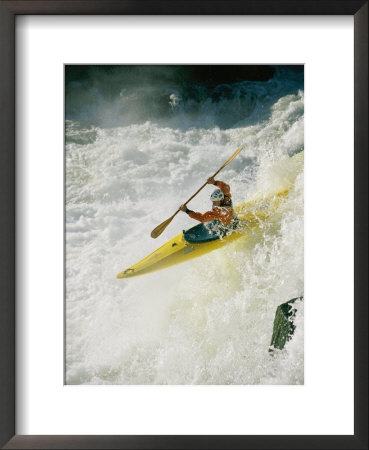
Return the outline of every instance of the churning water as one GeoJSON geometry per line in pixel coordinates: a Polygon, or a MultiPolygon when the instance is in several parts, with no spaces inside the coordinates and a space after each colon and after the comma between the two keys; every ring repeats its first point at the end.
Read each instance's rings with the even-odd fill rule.
{"type": "MultiPolygon", "coordinates": [[[[304,294],[304,254],[303,159],[292,157],[304,149],[304,96],[303,71],[287,67],[277,67],[273,76],[267,81],[235,81],[206,83],[180,78],[181,70],[162,67],[150,73],[150,68],[105,67],[66,78],[66,384],[304,384],[303,303],[297,302],[296,332],[284,349],[271,356],[268,352],[276,307],[286,301],[304,294]],[[196,223],[185,214],[179,213],[162,235],[155,240],[150,237],[151,230],[175,212],[228,158],[240,144],[244,146],[243,152],[216,177],[231,184],[234,205],[293,185],[288,199],[281,204],[276,214],[246,241],[237,241],[194,260],[160,271],[129,279],[116,279],[116,274],[142,258],[182,230],[196,223]]],[[[209,195],[212,189],[209,185],[188,205],[192,210],[205,211],[210,208],[209,195]]]]}

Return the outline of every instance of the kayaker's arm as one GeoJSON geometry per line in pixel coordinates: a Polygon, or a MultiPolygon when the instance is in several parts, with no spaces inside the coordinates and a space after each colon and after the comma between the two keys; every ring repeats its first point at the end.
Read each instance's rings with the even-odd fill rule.
{"type": "Polygon", "coordinates": [[[188,214],[190,218],[197,220],[201,222],[207,222],[220,219],[222,215],[219,209],[215,209],[217,210],[209,211],[202,213],[198,212],[190,211],[186,214],[188,214]]]}
{"type": "Polygon", "coordinates": [[[191,218],[197,220],[201,222],[207,222],[215,220],[220,220],[225,223],[229,222],[233,216],[232,210],[229,208],[215,208],[214,210],[203,213],[197,212],[190,210],[185,206],[181,204],[180,210],[187,213],[191,218]]]}
{"type": "Polygon", "coordinates": [[[188,213],[189,217],[190,217],[201,222],[207,222],[216,220],[220,220],[224,224],[228,223],[232,220],[233,216],[233,211],[229,208],[215,208],[214,210],[203,213],[196,212],[190,211],[188,213]]]}
{"type": "Polygon", "coordinates": [[[182,204],[179,208],[182,212],[184,212],[188,214],[191,212],[193,212],[187,208],[187,206],[182,204]]]}
{"type": "Polygon", "coordinates": [[[226,197],[231,198],[230,186],[226,183],[222,181],[218,180],[216,180],[212,177],[210,177],[209,179],[208,177],[207,183],[210,184],[217,186],[223,193],[226,197]]]}
{"type": "Polygon", "coordinates": [[[215,214],[215,211],[209,211],[205,213],[201,213],[195,212],[189,209],[188,209],[186,205],[182,205],[178,208],[187,214],[192,218],[193,218],[202,222],[204,222],[217,219],[215,218],[217,217],[212,217],[218,214],[215,214]]]}

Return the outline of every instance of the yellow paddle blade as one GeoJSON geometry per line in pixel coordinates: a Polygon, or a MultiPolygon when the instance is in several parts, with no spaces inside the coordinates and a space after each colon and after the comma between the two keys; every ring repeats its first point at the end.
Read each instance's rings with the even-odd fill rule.
{"type": "Polygon", "coordinates": [[[162,234],[162,233],[172,220],[173,220],[174,216],[174,215],[159,225],[153,230],[152,229],[151,236],[152,238],[156,238],[162,234]]]}

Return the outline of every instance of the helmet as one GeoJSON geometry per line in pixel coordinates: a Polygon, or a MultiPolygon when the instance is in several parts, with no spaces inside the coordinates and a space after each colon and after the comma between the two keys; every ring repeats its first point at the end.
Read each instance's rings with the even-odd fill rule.
{"type": "Polygon", "coordinates": [[[224,195],[222,191],[219,189],[215,189],[217,190],[214,190],[210,197],[210,200],[213,201],[222,201],[224,199],[224,195]]]}

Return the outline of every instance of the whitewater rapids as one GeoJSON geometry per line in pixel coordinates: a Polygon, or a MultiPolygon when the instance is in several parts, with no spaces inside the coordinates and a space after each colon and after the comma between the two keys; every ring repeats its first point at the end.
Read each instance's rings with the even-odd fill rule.
{"type": "MultiPolygon", "coordinates": [[[[70,113],[67,106],[66,135],[66,334],[66,384],[218,384],[304,384],[304,325],[303,302],[297,302],[296,332],[285,348],[271,356],[268,351],[273,329],[275,310],[280,303],[304,295],[304,183],[303,164],[297,164],[292,156],[304,150],[304,101],[303,76],[287,70],[277,70],[273,78],[266,82],[243,82],[230,84],[217,99],[202,90],[200,99],[184,98],[180,91],[166,84],[161,87],[161,95],[166,95],[170,113],[152,112],[152,121],[139,112],[148,94],[132,86],[118,95],[102,98],[95,85],[89,89],[99,98],[88,109],[75,107],[70,113]],[[181,203],[191,196],[228,158],[240,144],[245,147],[240,155],[216,177],[230,184],[235,204],[292,186],[291,192],[276,214],[245,242],[238,241],[186,263],[131,279],[117,280],[116,274],[139,260],[180,232],[196,223],[183,213],[179,214],[156,241],[149,236],[152,229],[173,214],[181,203]]],[[[205,211],[210,208],[209,195],[212,189],[209,185],[188,205],[192,210],[205,211]]],[[[80,89],[86,92],[86,84],[76,82],[72,85],[74,100],[80,89]]],[[[151,92],[156,95],[158,88],[157,83],[151,92]]]]}

